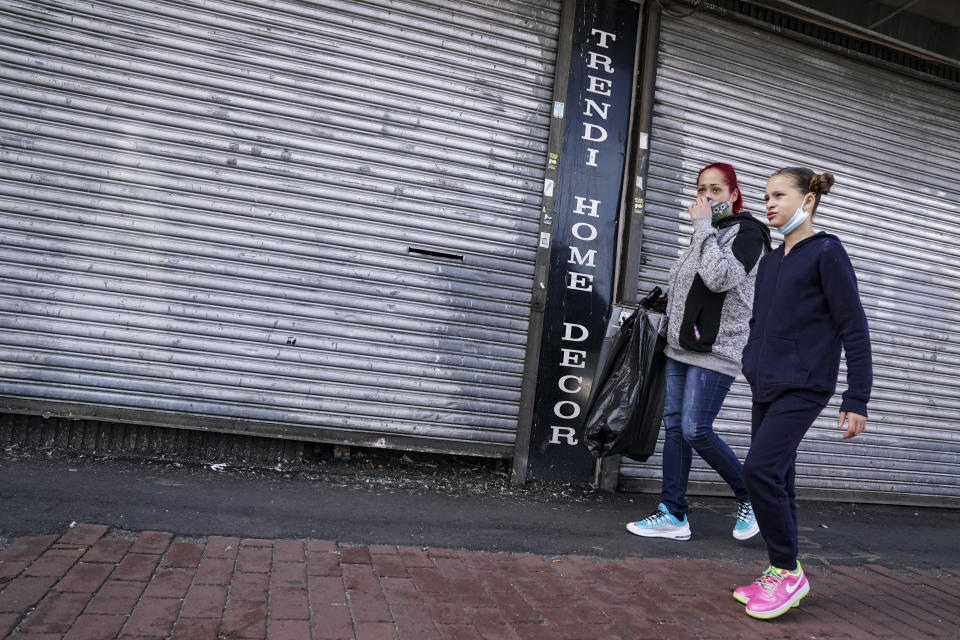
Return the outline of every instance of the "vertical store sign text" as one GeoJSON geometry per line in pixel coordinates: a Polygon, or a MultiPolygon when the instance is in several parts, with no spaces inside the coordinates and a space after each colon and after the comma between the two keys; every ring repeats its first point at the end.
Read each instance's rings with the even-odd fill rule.
{"type": "MultiPolygon", "coordinates": [[[[614,85],[612,59],[594,49],[608,49],[617,35],[593,28],[590,33],[590,48],[586,52],[588,73],[582,103],[584,120],[581,139],[588,145],[582,162],[585,172],[599,167],[597,160],[603,144],[610,137],[604,124],[609,115],[610,107],[608,100],[612,93],[614,85]]],[[[569,291],[592,292],[595,275],[597,248],[595,244],[599,234],[595,222],[580,218],[599,218],[602,201],[587,194],[574,194],[572,238],[583,246],[570,242],[568,265],[566,287],[569,291]]],[[[572,371],[587,367],[588,351],[573,346],[588,339],[591,335],[588,327],[564,319],[562,341],[572,346],[561,346],[559,364],[561,370],[572,370],[558,378],[557,385],[563,395],[582,395],[583,378],[572,371]]],[[[584,408],[576,399],[558,399],[553,408],[554,418],[568,422],[580,418],[584,408]]],[[[551,424],[550,444],[579,445],[575,426],[551,424]]]]}
{"type": "Polygon", "coordinates": [[[626,0],[578,0],[574,17],[566,100],[554,104],[553,118],[563,119],[560,150],[549,159],[544,191],[546,199],[541,226],[540,247],[549,249],[545,302],[527,472],[527,480],[590,482],[596,464],[583,442],[582,428],[611,310],[616,257],[618,213],[622,191],[632,104],[639,4],[626,0]]]}

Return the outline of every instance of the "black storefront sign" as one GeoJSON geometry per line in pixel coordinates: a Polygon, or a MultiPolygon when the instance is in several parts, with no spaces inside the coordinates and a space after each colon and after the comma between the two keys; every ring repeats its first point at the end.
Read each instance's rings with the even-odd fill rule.
{"type": "Polygon", "coordinates": [[[588,452],[582,439],[582,427],[611,309],[615,270],[618,219],[628,146],[640,5],[626,0],[579,0],[576,7],[566,104],[555,105],[554,117],[563,116],[564,124],[555,184],[547,181],[546,195],[555,195],[554,211],[545,211],[540,244],[550,243],[550,262],[526,480],[586,483],[594,478],[595,459],[588,452]]]}

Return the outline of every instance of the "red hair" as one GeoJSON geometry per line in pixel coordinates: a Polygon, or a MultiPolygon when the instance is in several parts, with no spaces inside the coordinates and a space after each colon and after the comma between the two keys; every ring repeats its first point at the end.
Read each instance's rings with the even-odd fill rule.
{"type": "Polygon", "coordinates": [[[732,202],[733,213],[739,213],[742,208],[743,200],[742,193],[739,187],[737,176],[732,165],[718,162],[719,163],[713,163],[705,167],[698,173],[697,180],[698,186],[701,177],[704,172],[710,169],[718,169],[723,175],[725,184],[731,191],[737,190],[738,195],[736,200],[732,202]]]}

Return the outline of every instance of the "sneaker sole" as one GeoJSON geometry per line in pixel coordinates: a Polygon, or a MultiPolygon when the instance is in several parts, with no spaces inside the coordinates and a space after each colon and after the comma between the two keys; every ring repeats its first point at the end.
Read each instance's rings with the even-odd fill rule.
{"type": "Polygon", "coordinates": [[[749,604],[746,608],[746,613],[750,616],[759,619],[771,619],[782,615],[795,606],[799,606],[799,602],[809,591],[809,582],[806,582],[791,599],[776,609],[764,612],[752,612],[749,608],[749,604]]]}
{"type": "MultiPolygon", "coordinates": [[[[749,603],[749,599],[734,592],[732,597],[741,604],[746,605],[749,603]]],[[[799,599],[793,603],[791,607],[795,608],[799,607],[799,599]]]]}
{"type": "Polygon", "coordinates": [[[754,527],[743,532],[733,530],[732,534],[734,538],[741,541],[749,539],[753,537],[759,533],[759,526],[754,524],[754,527]]]}
{"type": "Polygon", "coordinates": [[[672,539],[684,541],[691,539],[691,533],[688,531],[684,532],[680,531],[676,532],[654,531],[633,527],[633,523],[628,523],[625,528],[632,534],[643,537],[651,537],[672,539]]]}

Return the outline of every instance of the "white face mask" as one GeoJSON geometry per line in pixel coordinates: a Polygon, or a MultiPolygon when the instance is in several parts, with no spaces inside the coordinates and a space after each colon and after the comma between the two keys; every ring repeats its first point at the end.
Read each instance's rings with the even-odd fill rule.
{"type": "Polygon", "coordinates": [[[785,236],[794,230],[808,218],[809,214],[800,207],[796,211],[790,220],[784,225],[777,228],[779,232],[785,236]]]}

